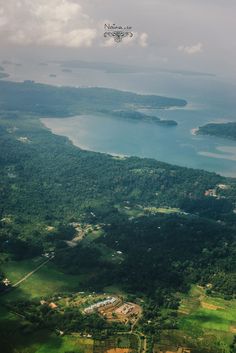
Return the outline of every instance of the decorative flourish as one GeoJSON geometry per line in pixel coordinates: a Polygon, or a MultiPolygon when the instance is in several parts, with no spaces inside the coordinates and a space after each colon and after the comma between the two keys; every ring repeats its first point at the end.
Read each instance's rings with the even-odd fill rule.
{"type": "Polygon", "coordinates": [[[133,28],[129,26],[121,27],[123,26],[116,26],[115,24],[111,25],[109,25],[105,24],[104,28],[106,29],[106,33],[105,31],[104,36],[105,38],[110,37],[115,39],[113,40],[117,43],[120,43],[125,37],[129,37],[131,38],[133,37],[133,33],[130,30],[133,28]]]}
{"type": "Polygon", "coordinates": [[[133,37],[133,33],[131,32],[115,31],[111,31],[113,32],[106,32],[104,33],[104,37],[113,37],[115,42],[120,43],[123,39],[124,38],[130,36],[128,37],[133,37]]]}

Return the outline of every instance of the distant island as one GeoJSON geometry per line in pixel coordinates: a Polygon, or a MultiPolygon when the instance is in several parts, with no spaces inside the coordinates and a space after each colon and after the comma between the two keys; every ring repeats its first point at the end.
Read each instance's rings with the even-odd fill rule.
{"type": "Polygon", "coordinates": [[[75,60],[71,60],[61,61],[55,60],[57,61],[51,61],[51,63],[58,64],[62,67],[76,69],[83,69],[96,70],[108,73],[109,74],[123,74],[144,73],[142,72],[151,73],[161,73],[176,74],[186,76],[198,76],[215,77],[215,74],[210,73],[206,72],[201,72],[185,70],[170,70],[164,69],[160,67],[150,67],[120,64],[108,62],[102,62],[75,60]]]}
{"type": "Polygon", "coordinates": [[[9,65],[18,66],[22,66],[22,64],[21,63],[13,62],[9,60],[3,60],[2,63],[2,65],[9,65]]]}
{"type": "Polygon", "coordinates": [[[1,79],[9,77],[9,74],[8,74],[4,72],[0,72],[0,79],[1,79]]]}
{"type": "Polygon", "coordinates": [[[0,66],[0,79],[9,77],[9,74],[5,73],[4,71],[5,71],[4,67],[0,66]]]}
{"type": "Polygon", "coordinates": [[[234,140],[236,140],[236,122],[230,122],[226,123],[210,123],[200,127],[196,130],[196,134],[206,135],[210,135],[220,137],[229,139],[234,140]]]}
{"type": "Polygon", "coordinates": [[[172,120],[163,120],[158,117],[145,114],[137,111],[131,110],[121,110],[117,111],[113,111],[111,114],[116,117],[122,118],[135,120],[140,121],[150,122],[165,126],[177,126],[178,124],[176,121],[172,120]]]}
{"type": "Polygon", "coordinates": [[[63,72],[71,73],[73,71],[70,69],[65,69],[67,68],[60,70],[63,72]]]}

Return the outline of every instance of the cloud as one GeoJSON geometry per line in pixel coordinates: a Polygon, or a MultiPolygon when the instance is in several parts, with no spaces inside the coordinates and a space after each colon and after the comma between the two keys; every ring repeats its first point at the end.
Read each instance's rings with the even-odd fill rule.
{"type": "Polygon", "coordinates": [[[139,39],[139,45],[142,47],[147,47],[148,45],[148,34],[144,32],[140,34],[139,39]]]}
{"type": "Polygon", "coordinates": [[[20,45],[39,45],[69,47],[86,47],[91,46],[97,35],[97,31],[92,20],[83,10],[80,4],[72,0],[39,0],[35,1],[29,0],[8,0],[7,2],[0,0],[0,38],[1,42],[9,42],[20,45]]]}
{"type": "Polygon", "coordinates": [[[183,52],[189,55],[191,55],[199,53],[203,51],[203,44],[200,42],[195,45],[189,46],[184,46],[182,45],[177,48],[179,52],[180,51],[183,52]]]}

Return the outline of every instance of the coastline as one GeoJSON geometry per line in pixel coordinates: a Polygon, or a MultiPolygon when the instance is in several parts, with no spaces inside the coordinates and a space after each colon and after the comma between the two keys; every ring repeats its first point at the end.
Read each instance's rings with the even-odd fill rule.
{"type": "MultiPolygon", "coordinates": [[[[120,153],[108,148],[107,150],[99,150],[88,145],[86,139],[83,139],[83,141],[79,141],[76,135],[67,133],[64,129],[57,124],[53,124],[53,126],[48,123],[47,119],[51,120],[51,118],[43,118],[39,118],[43,126],[54,134],[67,138],[69,142],[81,150],[85,151],[104,154],[118,159],[124,159],[132,157],[147,158],[151,158],[165,163],[177,165],[182,167],[186,167],[196,169],[201,169],[205,170],[209,172],[213,172],[226,177],[235,177],[235,167],[231,166],[227,170],[223,167],[223,171],[220,166],[216,165],[217,156],[212,154],[211,153],[216,153],[215,148],[209,149],[208,147],[201,144],[201,148],[196,149],[196,154],[203,157],[203,165],[201,166],[196,163],[189,163],[189,165],[183,164],[178,161],[180,163],[176,163],[176,161],[164,159],[156,156],[149,155],[140,155],[136,153],[120,153]],[[205,162],[207,157],[212,164],[214,168],[209,168],[205,162]],[[209,155],[204,153],[210,153],[209,155]]],[[[196,140],[198,142],[200,135],[198,135],[198,128],[189,129],[189,136],[196,136],[196,139],[192,137],[192,141],[196,140]]],[[[220,158],[225,161],[225,163],[233,162],[234,160],[226,155],[220,158]]],[[[54,123],[55,118],[53,118],[54,123]]]]}
{"type": "MultiPolygon", "coordinates": [[[[105,152],[97,151],[88,147],[88,146],[78,143],[76,139],[75,141],[72,137],[68,137],[63,131],[62,133],[59,131],[48,126],[45,121],[42,120],[46,119],[48,118],[40,118],[40,122],[43,124],[44,128],[48,129],[51,133],[57,135],[57,136],[61,136],[67,138],[70,142],[71,144],[80,149],[84,151],[92,152],[96,153],[100,153],[108,155],[114,158],[120,159],[124,159],[132,157],[130,155],[117,153],[113,152],[105,152]]],[[[141,158],[143,157],[138,157],[141,158]]]]}
{"type": "Polygon", "coordinates": [[[199,128],[194,128],[190,130],[190,131],[193,136],[197,136],[199,131],[199,128]]]}

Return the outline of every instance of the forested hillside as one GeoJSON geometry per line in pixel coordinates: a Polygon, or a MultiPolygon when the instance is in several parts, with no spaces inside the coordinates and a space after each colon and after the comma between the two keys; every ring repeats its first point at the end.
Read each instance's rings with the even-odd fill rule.
{"type": "MultiPolygon", "coordinates": [[[[40,123],[40,114],[69,115],[91,102],[91,109],[98,109],[106,101],[107,107],[121,106],[127,103],[122,92],[112,91],[107,97],[107,91],[97,89],[79,90],[55,88],[31,83],[13,84],[0,83],[1,93],[0,136],[0,234],[1,300],[3,313],[0,328],[5,333],[0,343],[7,353],[20,352],[23,346],[21,335],[29,342],[33,336],[44,332],[43,343],[53,334],[60,335],[60,326],[71,341],[71,333],[77,330],[83,335],[94,334],[96,339],[110,338],[110,334],[122,330],[130,333],[130,325],[108,325],[104,319],[97,315],[85,317],[79,309],[69,305],[71,298],[79,291],[89,298],[105,291],[114,292],[142,306],[143,314],[137,325],[148,338],[146,343],[150,353],[154,343],[168,330],[176,336],[180,332],[184,339],[188,338],[194,353],[199,353],[197,336],[201,338],[204,346],[201,352],[220,353],[222,349],[212,342],[204,344],[208,331],[196,331],[189,333],[179,312],[184,297],[198,288],[202,291],[193,310],[200,310],[200,299],[220,297],[225,307],[234,307],[236,288],[236,248],[235,244],[236,218],[236,180],[219,176],[213,173],[175,166],[149,159],[120,157],[85,151],[76,147],[66,138],[54,135],[40,123]],[[66,302],[66,309],[55,303],[63,298],[66,302]],[[14,330],[20,334],[8,345],[14,330]],[[48,303],[54,304],[53,309],[40,303],[48,303]],[[12,106],[11,97],[17,94],[12,106]],[[114,95],[120,99],[114,103],[114,95]],[[32,99],[27,95],[32,91],[32,99]]],[[[131,94],[128,101],[137,104],[162,105],[176,103],[165,99],[131,94]]],[[[222,334],[222,341],[226,346],[224,352],[229,353],[229,342],[233,342],[234,321],[227,319],[227,328],[222,334]]],[[[191,308],[192,320],[204,322],[208,320],[203,316],[195,316],[191,308]]],[[[214,318],[213,325],[219,322],[214,318]]]]}
{"type": "Polygon", "coordinates": [[[234,140],[236,139],[236,123],[234,122],[229,122],[227,123],[212,123],[201,126],[198,130],[198,134],[209,135],[216,136],[224,138],[226,138],[234,140]]]}

